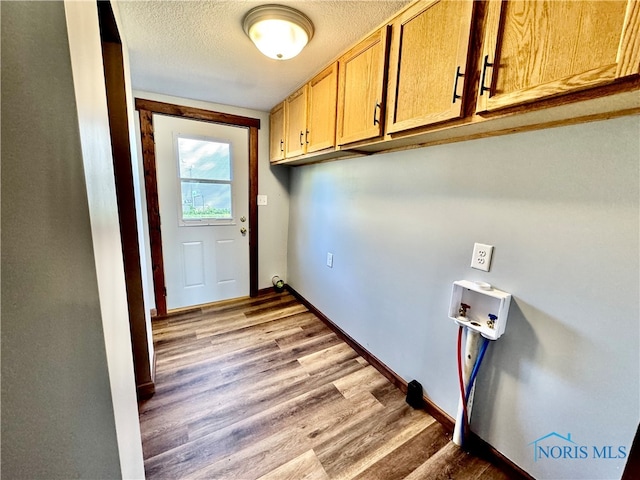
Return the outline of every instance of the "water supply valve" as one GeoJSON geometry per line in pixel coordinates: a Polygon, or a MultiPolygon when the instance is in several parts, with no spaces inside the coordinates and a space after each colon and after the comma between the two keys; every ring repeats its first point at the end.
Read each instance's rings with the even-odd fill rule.
{"type": "Polygon", "coordinates": [[[449,318],[453,320],[459,325],[464,326],[479,333],[485,338],[492,340],[496,340],[504,333],[506,325],[511,298],[511,294],[497,289],[483,282],[474,282],[466,280],[461,280],[453,282],[451,301],[449,309],[449,318]]]}

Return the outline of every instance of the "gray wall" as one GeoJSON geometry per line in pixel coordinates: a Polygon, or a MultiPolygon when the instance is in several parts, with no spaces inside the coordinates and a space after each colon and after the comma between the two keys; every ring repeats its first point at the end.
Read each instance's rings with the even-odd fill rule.
{"type": "Polygon", "coordinates": [[[63,3],[2,2],[2,438],[2,476],[9,478],[112,478],[120,476],[120,471],[92,244],[91,234],[63,3]]]}
{"type": "Polygon", "coordinates": [[[483,280],[514,294],[505,335],[490,346],[481,371],[472,416],[472,430],[537,478],[619,478],[626,459],[592,459],[592,446],[629,447],[639,419],[639,144],[640,120],[638,116],[308,166],[291,170],[288,264],[288,282],[343,329],[407,381],[416,378],[432,400],[454,418],[458,400],[455,354],[457,328],[447,316],[453,280],[483,280]],[[572,436],[577,445],[588,447],[589,458],[533,460],[533,441],[551,432],[572,436]],[[469,268],[474,241],[495,245],[493,267],[488,274],[469,268]],[[325,267],[327,251],[334,253],[334,268],[325,267]]]}
{"type": "Polygon", "coordinates": [[[144,476],[135,394],[126,301],[101,57],[96,3],[85,2],[66,5],[61,2],[2,2],[2,345],[2,476],[8,478],[131,478],[144,476]]]}

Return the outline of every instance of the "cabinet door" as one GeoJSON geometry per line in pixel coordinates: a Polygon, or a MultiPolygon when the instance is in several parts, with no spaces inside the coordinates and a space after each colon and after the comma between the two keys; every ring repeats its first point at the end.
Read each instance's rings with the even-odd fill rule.
{"type": "Polygon", "coordinates": [[[307,85],[306,85],[287,98],[285,105],[286,130],[285,147],[285,158],[297,156],[306,153],[307,131],[306,127],[307,123],[307,85]]]}
{"type": "Polygon", "coordinates": [[[284,109],[285,102],[282,102],[273,108],[270,114],[270,161],[278,161],[284,159],[285,147],[284,149],[285,137],[285,107],[284,109]]]}
{"type": "Polygon", "coordinates": [[[471,32],[473,1],[435,0],[416,3],[395,20],[392,26],[389,89],[387,107],[387,132],[392,133],[460,117],[462,112],[462,95],[466,79],[472,75],[466,75],[467,57],[471,32]]]}
{"type": "Polygon", "coordinates": [[[517,105],[609,83],[619,78],[639,73],[640,63],[640,2],[634,0],[624,1],[600,1],[520,0],[516,1],[490,1],[488,6],[480,87],[477,105],[477,112],[493,110],[508,106],[517,105]]]}
{"type": "Polygon", "coordinates": [[[383,132],[382,127],[384,111],[383,103],[385,91],[386,70],[388,55],[387,32],[388,26],[380,30],[353,48],[339,60],[338,122],[337,143],[341,145],[380,136],[383,132]]]}
{"type": "Polygon", "coordinates": [[[338,81],[337,72],[338,70],[336,62],[318,75],[309,83],[308,92],[309,97],[308,102],[308,109],[309,113],[308,124],[308,128],[309,134],[308,138],[307,153],[316,151],[335,146],[336,122],[337,83],[338,81]]]}

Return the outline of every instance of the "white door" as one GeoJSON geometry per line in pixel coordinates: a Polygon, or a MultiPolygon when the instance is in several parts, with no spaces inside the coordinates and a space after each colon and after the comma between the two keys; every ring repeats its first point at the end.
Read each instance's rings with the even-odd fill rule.
{"type": "Polygon", "coordinates": [[[248,196],[248,129],[160,115],[153,115],[158,192],[161,226],[167,309],[174,309],[249,295],[248,196]]]}

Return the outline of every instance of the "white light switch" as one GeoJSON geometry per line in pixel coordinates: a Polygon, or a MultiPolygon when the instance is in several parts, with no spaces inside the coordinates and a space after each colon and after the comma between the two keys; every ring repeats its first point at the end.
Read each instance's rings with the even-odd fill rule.
{"type": "Polygon", "coordinates": [[[267,195],[257,195],[257,205],[262,206],[264,206],[268,204],[268,202],[267,195]]]}
{"type": "Polygon", "coordinates": [[[326,262],[327,267],[332,268],[333,266],[333,254],[331,253],[327,253],[327,257],[326,262]]]}
{"type": "Polygon", "coordinates": [[[476,269],[481,270],[488,272],[490,269],[491,262],[493,249],[493,246],[477,243],[475,243],[474,246],[471,267],[476,269]]]}

